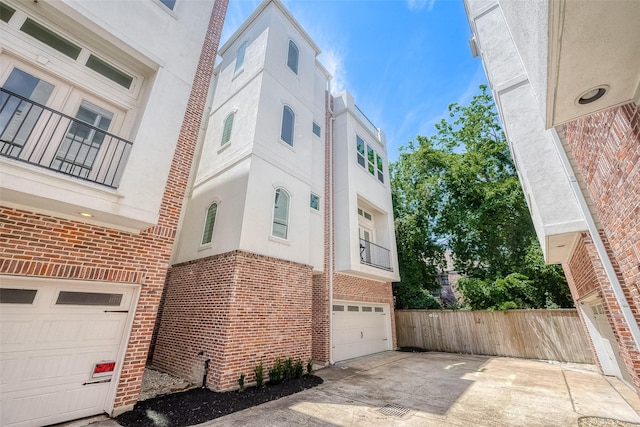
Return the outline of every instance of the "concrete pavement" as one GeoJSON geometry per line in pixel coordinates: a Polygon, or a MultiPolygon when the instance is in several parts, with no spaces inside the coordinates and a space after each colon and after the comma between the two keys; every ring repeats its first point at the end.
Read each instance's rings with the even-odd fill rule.
{"type": "Polygon", "coordinates": [[[348,361],[315,372],[326,381],[316,388],[201,424],[200,427],[239,426],[518,426],[578,426],[577,420],[584,415],[640,423],[640,398],[626,386],[614,378],[606,378],[597,373],[594,366],[516,359],[442,353],[414,353],[387,352],[348,361]]]}

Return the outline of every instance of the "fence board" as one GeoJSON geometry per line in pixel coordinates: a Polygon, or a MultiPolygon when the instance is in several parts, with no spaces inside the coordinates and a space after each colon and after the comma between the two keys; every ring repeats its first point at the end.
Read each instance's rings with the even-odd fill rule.
{"type": "Polygon", "coordinates": [[[395,310],[398,347],[416,347],[432,351],[503,356],[580,363],[594,363],[587,337],[575,309],[554,310],[465,311],[433,310],[395,310]]]}

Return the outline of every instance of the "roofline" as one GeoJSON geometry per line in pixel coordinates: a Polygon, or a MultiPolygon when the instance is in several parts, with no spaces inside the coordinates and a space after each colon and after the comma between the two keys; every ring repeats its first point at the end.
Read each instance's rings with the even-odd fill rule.
{"type": "Polygon", "coordinates": [[[272,4],[277,7],[294,26],[311,46],[314,49],[316,58],[322,51],[316,44],[298,22],[291,14],[280,0],[264,0],[244,22],[229,39],[218,51],[218,55],[222,56],[239,37],[265,10],[268,6],[272,4]]]}

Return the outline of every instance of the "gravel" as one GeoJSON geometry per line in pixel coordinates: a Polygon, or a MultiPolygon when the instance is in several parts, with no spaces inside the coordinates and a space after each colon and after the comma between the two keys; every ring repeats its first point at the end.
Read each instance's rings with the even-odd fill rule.
{"type": "Polygon", "coordinates": [[[138,400],[143,401],[155,397],[185,390],[193,386],[189,381],[175,376],[146,367],[143,377],[140,395],[138,400]]]}
{"type": "Polygon", "coordinates": [[[640,426],[640,424],[633,423],[621,421],[613,419],[604,418],[596,417],[581,417],[578,421],[578,426],[581,427],[635,427],[640,426]]]}

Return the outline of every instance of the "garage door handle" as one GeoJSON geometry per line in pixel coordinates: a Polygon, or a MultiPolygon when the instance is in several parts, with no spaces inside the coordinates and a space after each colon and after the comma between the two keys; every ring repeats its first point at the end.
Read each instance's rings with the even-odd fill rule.
{"type": "Polygon", "coordinates": [[[104,310],[105,313],[127,313],[130,311],[126,310],[104,310]]]}
{"type": "Polygon", "coordinates": [[[100,383],[104,383],[111,382],[111,378],[108,378],[110,379],[106,379],[97,381],[90,382],[86,382],[82,384],[83,386],[86,385],[96,384],[100,383]]]}

